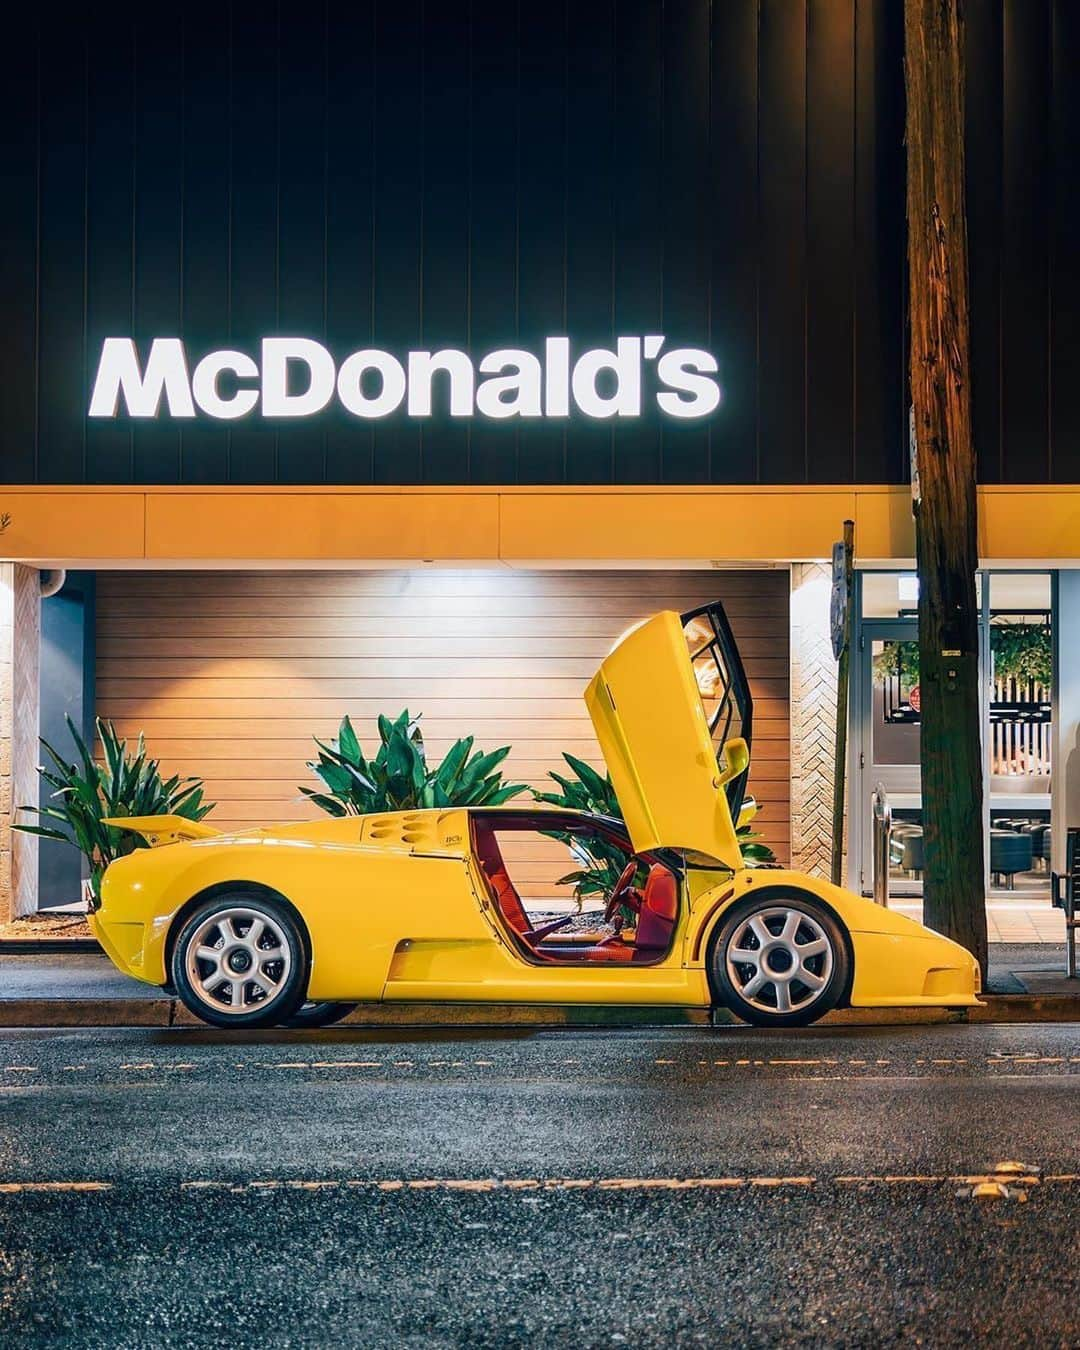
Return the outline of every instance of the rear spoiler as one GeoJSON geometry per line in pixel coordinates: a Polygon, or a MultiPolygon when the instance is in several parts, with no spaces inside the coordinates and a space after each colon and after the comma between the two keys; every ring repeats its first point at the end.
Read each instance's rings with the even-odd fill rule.
{"type": "Polygon", "coordinates": [[[210,838],[221,833],[212,827],[199,821],[195,821],[176,815],[165,814],[139,817],[120,817],[104,818],[103,824],[140,835],[151,848],[173,843],[210,838]]]}

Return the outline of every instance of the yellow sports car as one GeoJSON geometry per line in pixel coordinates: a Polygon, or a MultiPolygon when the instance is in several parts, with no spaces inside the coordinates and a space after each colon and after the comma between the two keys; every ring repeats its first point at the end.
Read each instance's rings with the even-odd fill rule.
{"type": "Polygon", "coordinates": [[[723,610],[716,604],[683,616],[663,611],[627,632],[604,661],[584,694],[625,820],[535,805],[434,809],[341,818],[222,834],[205,824],[168,816],[114,820],[149,844],[110,865],[91,928],[120,970],[175,991],[192,1012],[213,1025],[246,1027],[330,1021],[360,1000],[726,1007],[749,1023],[771,1026],[807,1025],[837,1006],[973,1005],[979,986],[979,967],[967,951],[936,933],[818,878],[779,868],[744,865],[736,832],[756,811],[745,795],[753,710],[745,674],[723,610]],[[604,919],[583,920],[570,903],[552,908],[550,883],[560,855],[585,868],[602,858],[611,876],[604,919]]]}

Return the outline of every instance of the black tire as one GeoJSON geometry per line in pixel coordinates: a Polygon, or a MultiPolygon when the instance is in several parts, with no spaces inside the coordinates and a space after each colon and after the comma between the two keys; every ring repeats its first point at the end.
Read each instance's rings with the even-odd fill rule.
{"type": "Polygon", "coordinates": [[[358,1003],[348,1002],[305,1002],[286,1020],[279,1024],[289,1028],[318,1028],[332,1025],[342,1020],[357,1007],[358,1003]]]}
{"type": "Polygon", "coordinates": [[[714,997],[747,1024],[766,1027],[793,1027],[810,1025],[837,1006],[849,988],[851,960],[846,934],[830,910],[810,895],[792,891],[764,890],[739,902],[725,915],[711,944],[708,969],[714,997]],[[746,960],[738,961],[738,953],[745,954],[746,960]],[[800,949],[813,948],[809,956],[800,949]]]}
{"type": "Polygon", "coordinates": [[[195,908],[184,922],[173,945],[170,963],[171,980],[186,1009],[202,1020],[217,1027],[256,1028],[278,1025],[292,1016],[303,1001],[309,975],[308,955],[297,918],[284,903],[258,893],[238,892],[214,896],[195,908]],[[239,1011],[232,1011],[236,997],[241,1001],[239,1011]],[[256,921],[261,925],[252,939],[256,921]]]}

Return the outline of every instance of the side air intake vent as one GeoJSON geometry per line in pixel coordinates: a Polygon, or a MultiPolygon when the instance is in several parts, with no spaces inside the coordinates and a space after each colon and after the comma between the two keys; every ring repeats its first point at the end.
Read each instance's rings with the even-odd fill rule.
{"type": "Polygon", "coordinates": [[[372,817],[367,823],[364,834],[365,840],[412,849],[431,849],[438,845],[438,836],[436,830],[437,818],[423,812],[406,812],[372,817]]]}

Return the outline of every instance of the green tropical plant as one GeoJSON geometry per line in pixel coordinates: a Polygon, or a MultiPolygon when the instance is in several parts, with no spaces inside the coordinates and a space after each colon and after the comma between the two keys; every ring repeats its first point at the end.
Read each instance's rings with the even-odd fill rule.
{"type": "MultiPolygon", "coordinates": [[[[996,622],[990,625],[990,647],[993,658],[994,675],[999,680],[1013,679],[1021,684],[1033,683],[1048,689],[1052,678],[1052,638],[1045,624],[1020,622],[996,622]]],[[[908,690],[918,685],[920,677],[920,655],[918,643],[914,641],[889,642],[874,659],[874,674],[879,682],[898,676],[902,688],[908,690]]]]}
{"type": "Polygon", "coordinates": [[[1034,683],[1048,689],[1052,678],[1052,640],[1048,628],[1044,624],[1016,622],[994,623],[990,628],[990,642],[995,677],[1000,680],[1012,679],[1021,684],[1034,683]]]}
{"type": "Polygon", "coordinates": [[[50,794],[56,805],[20,807],[56,824],[38,825],[15,823],[15,830],[72,844],[87,858],[92,894],[99,898],[101,877],[109,863],[147,844],[142,838],[103,823],[107,818],[170,814],[197,821],[212,811],[213,804],[204,803],[202,781],[194,777],[162,779],[158,760],[149,758],[141,732],[133,753],[119,736],[112,723],[97,719],[96,728],[105,760],[98,764],[69,716],[67,724],[77,752],[78,762],[70,763],[42,737],[40,742],[52,765],[38,765],[40,776],[55,790],[50,794]]]}
{"type": "MultiPolygon", "coordinates": [[[[556,884],[572,886],[580,910],[586,898],[595,896],[605,905],[626,865],[627,853],[617,845],[599,836],[580,836],[558,831],[544,831],[545,835],[566,844],[581,867],[560,878],[556,884]]],[[[559,792],[533,791],[538,801],[580,812],[622,819],[622,813],[609,775],[602,776],[588,764],[567,752],[562,756],[575,776],[569,778],[552,770],[549,775],[559,787],[559,792]]]]}
{"type": "MultiPolygon", "coordinates": [[[[582,867],[560,879],[557,884],[572,885],[580,907],[586,897],[595,895],[606,903],[627,861],[627,854],[615,844],[598,837],[583,838],[556,831],[545,831],[548,835],[567,844],[582,863],[582,867]]],[[[548,775],[558,785],[559,791],[533,792],[538,801],[584,813],[601,815],[623,820],[623,815],[609,774],[602,775],[585,762],[565,752],[563,757],[573,774],[572,778],[551,770],[548,775]]],[[[761,843],[749,824],[736,830],[743,859],[751,866],[773,863],[776,857],[767,844],[761,843]]]]}
{"type": "Polygon", "coordinates": [[[918,641],[889,641],[884,646],[882,651],[873,659],[874,677],[880,684],[893,677],[898,677],[902,688],[908,690],[918,685],[920,670],[920,655],[918,641]]]}
{"type": "Polygon", "coordinates": [[[348,715],[343,718],[336,737],[327,743],[315,738],[319,758],[307,765],[323,783],[326,791],[300,786],[301,793],[328,814],[339,817],[405,809],[458,806],[500,805],[525,790],[525,784],[506,783],[498,767],[510,751],[507,746],[488,753],[473,751],[474,737],[456,740],[438,766],[429,765],[418,717],[412,718],[406,709],[393,721],[382,715],[378,720],[380,746],[372,759],[366,758],[348,715]]]}

